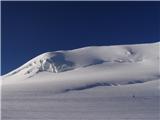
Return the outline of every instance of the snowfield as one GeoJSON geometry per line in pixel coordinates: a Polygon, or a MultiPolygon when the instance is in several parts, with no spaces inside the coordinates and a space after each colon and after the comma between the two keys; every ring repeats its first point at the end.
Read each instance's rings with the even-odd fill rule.
{"type": "Polygon", "coordinates": [[[160,42],[155,43],[130,45],[102,46],[92,46],[73,50],[49,52],[42,54],[34,58],[15,70],[3,76],[2,77],[2,120],[160,120],[160,72],[159,68],[160,58],[159,48],[160,42]]]}

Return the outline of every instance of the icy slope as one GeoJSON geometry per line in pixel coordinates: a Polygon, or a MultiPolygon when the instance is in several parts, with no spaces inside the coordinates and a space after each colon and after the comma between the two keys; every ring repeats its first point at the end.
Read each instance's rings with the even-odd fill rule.
{"type": "Polygon", "coordinates": [[[74,70],[78,68],[84,68],[89,67],[94,65],[103,64],[110,66],[113,65],[113,66],[117,66],[123,64],[135,64],[139,63],[148,64],[148,63],[153,64],[158,64],[159,57],[158,52],[159,47],[159,43],[154,43],[152,44],[131,45],[107,46],[103,46],[97,47],[96,46],[92,47],[87,47],[73,50],[65,51],[48,52],[38,56],[34,58],[28,62],[17,69],[11,72],[4,76],[4,77],[13,76],[23,76],[23,78],[31,77],[32,76],[40,72],[46,71],[48,72],[59,73],[71,70],[74,70]]]}
{"type": "Polygon", "coordinates": [[[109,46],[101,46],[87,47],[73,50],[50,52],[45,53],[35,58],[13,71],[3,76],[2,95],[2,120],[32,120],[36,119],[41,120],[159,120],[159,107],[160,89],[159,85],[160,81],[159,61],[159,47],[160,43],[152,43],[148,44],[127,45],[109,46]]]}
{"type": "MultiPolygon", "coordinates": [[[[17,88],[11,89],[15,91],[12,91],[9,90],[11,86],[3,86],[2,91],[2,120],[61,120],[160,120],[159,112],[160,114],[160,103],[159,105],[160,96],[159,98],[160,89],[158,89],[160,83],[160,79],[155,81],[152,81],[139,84],[122,85],[120,86],[97,87],[90,89],[75,91],[66,92],[61,94],[54,94],[51,88],[47,89],[47,85],[45,90],[29,89],[17,88]]],[[[21,86],[16,86],[19,87],[21,86]]]]}

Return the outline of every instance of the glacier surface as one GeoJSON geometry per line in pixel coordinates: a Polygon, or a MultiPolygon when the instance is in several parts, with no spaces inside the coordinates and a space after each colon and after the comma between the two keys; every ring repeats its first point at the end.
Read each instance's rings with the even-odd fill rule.
{"type": "Polygon", "coordinates": [[[160,81],[160,72],[159,68],[160,58],[159,48],[160,42],[156,43],[129,45],[101,46],[93,46],[81,48],[73,50],[49,52],[40,55],[32,59],[23,65],[7,74],[2,77],[2,120],[78,120],[160,120],[159,112],[160,113],[159,107],[160,89],[159,85],[160,81]]]}

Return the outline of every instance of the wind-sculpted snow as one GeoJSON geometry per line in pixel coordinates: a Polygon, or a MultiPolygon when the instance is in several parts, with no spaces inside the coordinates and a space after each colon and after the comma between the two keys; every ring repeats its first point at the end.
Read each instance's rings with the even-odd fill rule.
{"type": "Polygon", "coordinates": [[[91,88],[99,86],[113,86],[130,84],[143,83],[149,81],[155,80],[160,78],[159,65],[159,43],[154,43],[152,44],[129,45],[109,46],[102,46],[88,47],[72,50],[64,51],[48,52],[38,56],[34,58],[19,68],[9,73],[3,77],[4,84],[15,84],[26,87],[34,86],[33,88],[42,89],[42,88],[35,84],[42,84],[52,88],[54,92],[61,91],[82,90],[91,88]],[[52,83],[48,85],[49,81],[52,83]]]}
{"type": "Polygon", "coordinates": [[[152,62],[157,62],[156,58],[151,58],[156,56],[158,60],[158,53],[155,52],[158,50],[158,44],[160,43],[154,43],[154,44],[134,45],[128,45],[112,46],[88,47],[67,51],[48,52],[38,56],[39,57],[34,58],[19,68],[5,75],[4,77],[7,76],[32,76],[37,73],[45,71],[49,72],[58,73],[75,69],[84,67],[88,67],[94,65],[106,63],[110,64],[125,63],[135,63],[142,62],[146,60],[148,60],[152,62]]]}
{"type": "Polygon", "coordinates": [[[65,61],[65,57],[63,53],[59,52],[55,52],[51,53],[52,52],[49,52],[45,53],[33,59],[25,64],[19,68],[15,70],[12,72],[11,72],[7,75],[5,76],[15,75],[16,73],[20,74],[18,73],[24,72],[24,74],[22,73],[24,75],[32,74],[36,74],[36,73],[45,71],[50,72],[56,73],[61,72],[72,69],[73,65],[75,64],[70,61],[66,60],[65,61]]]}
{"type": "Polygon", "coordinates": [[[127,45],[107,46],[92,46],[73,50],[63,51],[48,52],[34,58],[15,70],[1,77],[3,82],[2,89],[2,120],[32,120],[36,119],[41,120],[159,120],[159,94],[160,90],[159,85],[160,80],[159,59],[159,43],[152,43],[148,44],[127,45]]]}

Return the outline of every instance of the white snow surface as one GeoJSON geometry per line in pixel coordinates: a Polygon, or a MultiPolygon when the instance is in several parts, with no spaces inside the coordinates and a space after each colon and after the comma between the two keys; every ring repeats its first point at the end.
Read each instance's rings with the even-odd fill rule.
{"type": "Polygon", "coordinates": [[[160,42],[155,43],[142,44],[130,45],[100,46],[83,47],[79,49],[64,51],[47,52],[32,59],[31,60],[15,70],[3,76],[2,77],[2,120],[76,120],[160,120],[159,100],[160,96],[160,89],[159,85],[160,81],[160,72],[159,68],[160,58],[159,48],[160,42]]]}

